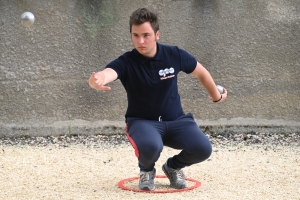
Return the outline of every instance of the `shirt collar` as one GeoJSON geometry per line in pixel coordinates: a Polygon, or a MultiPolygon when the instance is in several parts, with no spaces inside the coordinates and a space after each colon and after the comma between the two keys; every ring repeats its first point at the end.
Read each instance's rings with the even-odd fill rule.
{"type": "Polygon", "coordinates": [[[142,55],[135,49],[133,49],[133,53],[137,56],[138,61],[143,64],[145,64],[147,61],[152,60],[162,60],[162,45],[158,43],[156,43],[157,45],[157,51],[156,55],[152,58],[149,58],[142,55]]]}

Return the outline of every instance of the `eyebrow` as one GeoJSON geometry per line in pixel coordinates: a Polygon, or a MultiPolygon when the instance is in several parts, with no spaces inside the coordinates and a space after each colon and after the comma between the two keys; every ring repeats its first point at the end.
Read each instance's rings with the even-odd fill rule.
{"type": "Polygon", "coordinates": [[[132,32],[134,33],[131,34],[136,35],[144,35],[149,34],[150,35],[152,33],[147,32],[140,34],[132,32]]]}

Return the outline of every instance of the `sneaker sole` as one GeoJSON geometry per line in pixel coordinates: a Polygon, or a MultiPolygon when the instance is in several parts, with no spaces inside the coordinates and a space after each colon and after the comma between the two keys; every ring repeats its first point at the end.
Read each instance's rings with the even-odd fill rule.
{"type": "Polygon", "coordinates": [[[138,188],[141,190],[150,191],[155,190],[155,186],[153,189],[149,189],[148,187],[143,187],[145,188],[138,188]]]}

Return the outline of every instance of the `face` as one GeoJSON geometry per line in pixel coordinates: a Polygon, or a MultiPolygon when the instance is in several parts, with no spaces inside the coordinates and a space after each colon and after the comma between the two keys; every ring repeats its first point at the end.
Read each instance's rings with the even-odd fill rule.
{"type": "Polygon", "coordinates": [[[146,22],[140,25],[132,25],[131,36],[132,42],[137,51],[141,54],[146,57],[154,57],[156,53],[157,49],[156,42],[159,38],[159,32],[158,30],[155,34],[151,26],[150,22],[146,22]]]}

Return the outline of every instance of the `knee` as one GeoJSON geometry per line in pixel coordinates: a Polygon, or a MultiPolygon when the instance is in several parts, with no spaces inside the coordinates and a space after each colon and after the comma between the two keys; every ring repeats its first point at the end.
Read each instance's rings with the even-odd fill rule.
{"type": "Polygon", "coordinates": [[[211,143],[207,143],[207,144],[195,147],[193,151],[194,155],[196,155],[196,156],[198,160],[198,162],[201,162],[207,159],[211,156],[212,152],[212,147],[211,143]]]}
{"type": "Polygon", "coordinates": [[[203,152],[205,160],[209,158],[211,156],[212,152],[212,146],[210,142],[209,144],[205,146],[203,151],[204,153],[203,152]]]}
{"type": "Polygon", "coordinates": [[[139,153],[141,157],[145,158],[150,161],[156,161],[158,159],[163,148],[163,146],[162,144],[154,143],[147,143],[142,145],[137,149],[139,149],[139,153]]]}

